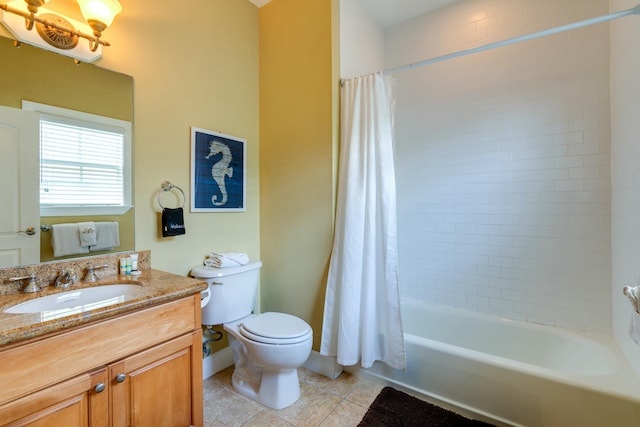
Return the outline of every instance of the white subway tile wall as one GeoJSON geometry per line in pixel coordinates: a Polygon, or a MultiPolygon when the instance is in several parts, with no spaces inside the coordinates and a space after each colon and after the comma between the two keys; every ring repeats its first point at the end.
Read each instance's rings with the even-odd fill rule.
{"type": "MultiPolygon", "coordinates": [[[[630,19],[621,19],[614,22],[611,27],[611,51],[612,147],[612,283],[614,333],[616,340],[623,350],[636,371],[640,376],[640,347],[634,340],[636,335],[630,331],[630,325],[637,318],[630,302],[622,293],[623,286],[634,286],[640,284],[640,201],[639,197],[640,193],[640,125],[640,81],[636,78],[640,73],[640,56],[636,54],[640,48],[640,29],[637,16],[630,19]]],[[[624,10],[637,6],[636,0],[612,0],[609,5],[612,11],[624,10]]]]}
{"type": "MultiPolygon", "coordinates": [[[[609,24],[598,25],[475,54],[397,74],[396,137],[400,271],[402,297],[458,307],[507,318],[591,332],[611,334],[611,224],[609,44],[609,24]]],[[[392,67],[609,13],[607,0],[467,0],[385,30],[385,64],[392,67]]]]}

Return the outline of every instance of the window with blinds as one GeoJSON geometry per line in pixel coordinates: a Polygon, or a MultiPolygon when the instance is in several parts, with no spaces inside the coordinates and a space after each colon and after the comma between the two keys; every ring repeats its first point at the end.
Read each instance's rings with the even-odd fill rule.
{"type": "Polygon", "coordinates": [[[40,205],[94,205],[120,206],[124,205],[123,158],[124,136],[121,132],[105,131],[88,127],[61,123],[45,116],[40,122],[40,205]]]}
{"type": "Polygon", "coordinates": [[[40,112],[40,207],[42,215],[70,215],[121,214],[131,207],[131,174],[130,123],[118,120],[40,104],[30,103],[30,108],[40,112]]]}

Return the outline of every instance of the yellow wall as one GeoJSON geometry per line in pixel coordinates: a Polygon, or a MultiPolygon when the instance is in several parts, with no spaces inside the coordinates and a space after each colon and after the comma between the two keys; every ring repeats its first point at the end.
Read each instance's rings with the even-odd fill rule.
{"type": "Polygon", "coordinates": [[[319,347],[326,276],[331,249],[334,206],[333,187],[334,174],[333,161],[336,139],[335,118],[338,83],[336,38],[332,36],[337,28],[337,1],[274,0],[260,9],[260,111],[261,249],[263,264],[261,286],[261,311],[281,311],[296,315],[310,322],[314,330],[314,349],[319,347]]]}
{"type": "MultiPolygon", "coordinates": [[[[112,45],[104,51],[103,58],[96,63],[100,66],[128,74],[134,77],[135,216],[137,249],[150,249],[153,267],[178,274],[185,275],[211,251],[227,251],[246,252],[253,258],[259,258],[258,87],[258,9],[246,0],[194,0],[184,4],[173,1],[121,0],[123,12],[103,35],[112,45]],[[248,163],[246,213],[190,213],[188,207],[190,184],[190,126],[216,131],[246,139],[248,163]],[[160,236],[157,196],[161,182],[168,180],[183,189],[187,195],[185,214],[186,235],[166,238],[160,236]]],[[[162,197],[163,206],[170,207],[182,202],[165,193],[162,197]]]]}
{"type": "Polygon", "coordinates": [[[0,105],[21,109],[23,99],[127,121],[133,121],[133,81],[131,77],[124,74],[114,72],[89,64],[76,65],[71,59],[48,51],[23,44],[18,48],[14,47],[12,39],[0,32],[0,51],[2,63],[0,70],[0,105]]]}

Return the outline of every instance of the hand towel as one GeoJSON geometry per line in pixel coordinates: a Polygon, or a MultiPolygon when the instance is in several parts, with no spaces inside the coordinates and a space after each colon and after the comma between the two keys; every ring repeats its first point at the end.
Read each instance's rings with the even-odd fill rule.
{"type": "Polygon", "coordinates": [[[96,245],[90,246],[90,250],[93,251],[112,250],[120,245],[119,236],[119,223],[114,221],[114,222],[95,222],[96,232],[96,245]]]}
{"type": "Polygon", "coordinates": [[[186,230],[184,225],[183,208],[164,208],[162,212],[162,236],[164,237],[175,236],[185,234],[186,230]]]}
{"type": "Polygon", "coordinates": [[[94,222],[80,222],[77,223],[80,240],[80,246],[85,247],[91,246],[97,244],[96,237],[96,228],[94,222]]]}
{"type": "Polygon", "coordinates": [[[56,224],[52,225],[51,236],[51,241],[54,257],[59,257],[69,255],[88,253],[90,248],[86,247],[82,247],[80,244],[80,239],[78,229],[78,225],[74,223],[56,224]]]}
{"type": "Polygon", "coordinates": [[[221,254],[212,252],[205,257],[203,264],[207,266],[221,268],[231,267],[235,267],[248,264],[249,260],[248,256],[243,253],[225,253],[221,254]]]}

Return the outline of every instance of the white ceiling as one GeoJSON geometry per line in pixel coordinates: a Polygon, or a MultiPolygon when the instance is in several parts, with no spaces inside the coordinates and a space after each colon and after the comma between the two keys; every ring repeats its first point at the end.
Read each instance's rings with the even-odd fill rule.
{"type": "MultiPolygon", "coordinates": [[[[369,12],[372,18],[378,22],[383,27],[387,27],[423,14],[428,12],[461,0],[358,0],[369,12]]],[[[259,8],[270,2],[270,0],[249,0],[259,8]]]]}

